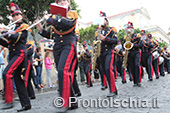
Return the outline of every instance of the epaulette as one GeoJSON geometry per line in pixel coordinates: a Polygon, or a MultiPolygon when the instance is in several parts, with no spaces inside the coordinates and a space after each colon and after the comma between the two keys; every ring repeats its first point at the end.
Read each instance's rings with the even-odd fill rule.
{"type": "Polygon", "coordinates": [[[126,35],[125,34],[124,39],[126,39],[126,35]]]}
{"type": "Polygon", "coordinates": [[[112,30],[115,32],[117,32],[117,29],[114,27],[112,27],[112,30]]]}
{"type": "MultiPolygon", "coordinates": [[[[15,30],[15,32],[22,32],[22,31],[27,29],[29,26],[28,24],[23,23],[20,27],[15,30]]],[[[32,32],[32,30],[30,29],[27,31],[32,32]]]]}
{"type": "Polygon", "coordinates": [[[27,51],[33,47],[34,45],[34,41],[30,41],[26,43],[26,45],[30,44],[29,48],[27,48],[27,51]]]}
{"type": "Polygon", "coordinates": [[[141,37],[140,32],[139,34],[138,32],[137,37],[141,37]]]}
{"type": "Polygon", "coordinates": [[[76,10],[71,10],[69,11],[68,12],[67,17],[69,18],[78,19],[78,14],[76,10]]]}

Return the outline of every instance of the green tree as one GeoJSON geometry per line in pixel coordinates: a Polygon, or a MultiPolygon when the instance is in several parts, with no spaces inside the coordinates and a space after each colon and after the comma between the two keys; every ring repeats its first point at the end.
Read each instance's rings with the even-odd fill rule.
{"type": "Polygon", "coordinates": [[[159,45],[162,49],[164,47],[168,47],[168,44],[165,42],[159,42],[159,45]]]}
{"type": "Polygon", "coordinates": [[[93,41],[95,38],[95,34],[96,28],[97,26],[92,24],[92,25],[84,29],[82,28],[79,30],[80,34],[80,38],[79,42],[82,43],[84,41],[85,41],[89,44],[87,45],[92,45],[93,41]]]}
{"type": "MultiPolygon", "coordinates": [[[[19,5],[21,11],[22,11],[24,19],[24,23],[25,22],[30,25],[31,25],[33,21],[37,19],[41,19],[45,12],[50,12],[50,3],[52,3],[56,0],[0,0],[0,23],[3,23],[7,25],[9,22],[10,21],[8,17],[10,16],[10,12],[9,7],[10,3],[13,2],[19,5]]],[[[35,42],[35,43],[38,47],[39,44],[38,41],[36,37],[38,33],[38,31],[34,28],[32,28],[32,33],[31,33],[35,42]]],[[[78,6],[75,2],[74,0],[71,0],[71,5],[73,9],[73,10],[77,10],[78,6]]],[[[80,12],[80,10],[77,11],[80,12]]]]}

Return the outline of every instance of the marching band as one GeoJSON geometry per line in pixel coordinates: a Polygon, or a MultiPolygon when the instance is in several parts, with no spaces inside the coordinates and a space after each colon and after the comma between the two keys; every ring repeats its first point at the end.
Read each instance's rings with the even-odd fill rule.
{"type": "MultiPolygon", "coordinates": [[[[48,31],[44,29],[40,21],[35,20],[34,25],[38,30],[40,35],[49,39],[53,39],[55,43],[53,47],[53,53],[56,67],[58,71],[59,85],[59,95],[63,98],[65,102],[60,112],[64,112],[68,110],[78,108],[78,105],[74,103],[69,108],[69,97],[76,97],[81,96],[81,93],[77,83],[76,76],[76,71],[78,67],[78,62],[81,62],[82,66],[81,70],[84,70],[86,76],[87,86],[93,88],[92,72],[98,69],[101,77],[101,89],[104,90],[108,87],[110,92],[106,97],[113,97],[119,94],[116,85],[117,73],[119,73],[123,84],[127,83],[126,77],[126,73],[130,74],[129,75],[129,80],[134,82],[134,87],[141,87],[142,79],[144,75],[144,66],[148,75],[148,80],[153,81],[154,72],[157,80],[161,76],[165,76],[165,72],[170,73],[170,52],[167,52],[167,48],[165,47],[161,50],[158,40],[154,41],[151,33],[147,34],[145,30],[141,30],[141,33],[137,34],[134,33],[134,28],[132,22],[128,22],[125,29],[126,35],[122,44],[118,37],[117,31],[115,27],[109,27],[109,22],[106,16],[106,12],[100,12],[100,17],[104,17],[104,23],[97,28],[95,34],[95,38],[93,43],[94,51],[89,50],[86,42],[82,43],[84,50],[77,57],[77,40],[78,42],[77,34],[75,34],[75,27],[77,22],[78,16],[77,12],[71,10],[70,4],[70,0],[56,0],[57,5],[66,6],[68,7],[67,17],[63,17],[58,15],[44,15],[43,19],[47,21],[48,24],[52,26],[50,30],[48,31]]],[[[18,112],[27,110],[31,109],[30,99],[35,99],[35,94],[30,81],[31,77],[32,65],[32,61],[31,57],[33,53],[33,42],[27,42],[28,31],[31,31],[29,26],[21,21],[23,17],[18,5],[13,3],[10,4],[11,15],[13,19],[15,25],[11,30],[7,31],[2,31],[2,34],[0,36],[0,45],[9,48],[9,62],[5,69],[3,73],[4,80],[5,102],[3,109],[8,109],[13,107],[12,81],[12,77],[14,77],[20,101],[22,108],[18,110],[18,112]]]]}

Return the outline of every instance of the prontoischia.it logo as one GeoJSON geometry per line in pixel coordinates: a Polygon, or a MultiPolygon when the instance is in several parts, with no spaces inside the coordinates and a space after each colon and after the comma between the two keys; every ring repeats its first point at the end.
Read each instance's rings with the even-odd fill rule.
{"type": "MultiPolygon", "coordinates": [[[[109,98],[105,98],[105,99],[98,97],[100,98],[92,99],[88,99],[80,98],[70,97],[69,100],[69,106],[70,108],[72,103],[73,104],[78,103],[78,107],[91,108],[109,108],[107,107],[116,108],[122,107],[125,108],[159,108],[158,103],[158,99],[156,98],[150,99],[149,101],[149,99],[133,98],[132,97],[125,99],[109,98]],[[75,101],[70,101],[73,100],[75,101]]],[[[54,99],[54,106],[58,107],[62,107],[64,105],[65,101],[62,97],[58,97],[54,99]]]]}

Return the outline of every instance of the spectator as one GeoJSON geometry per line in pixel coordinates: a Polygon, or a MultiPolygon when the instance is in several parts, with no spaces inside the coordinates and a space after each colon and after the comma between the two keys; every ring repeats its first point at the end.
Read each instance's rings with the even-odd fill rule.
{"type": "Polygon", "coordinates": [[[53,87],[51,83],[51,74],[52,66],[51,65],[53,64],[50,59],[50,53],[48,50],[45,54],[45,59],[44,57],[45,61],[45,66],[47,74],[48,87],[50,88],[53,87]]]}
{"type": "Polygon", "coordinates": [[[1,87],[2,83],[2,74],[5,68],[5,63],[4,59],[6,56],[6,48],[5,50],[3,46],[0,46],[0,93],[4,92],[2,90],[2,85],[1,87]]]}
{"type": "Polygon", "coordinates": [[[37,62],[38,60],[38,64],[39,65],[35,66],[36,72],[37,76],[36,74],[37,79],[37,83],[40,88],[44,88],[44,86],[42,84],[42,78],[41,80],[42,71],[43,57],[42,58],[41,48],[39,47],[36,48],[36,54],[35,52],[34,58],[37,62]]]}

